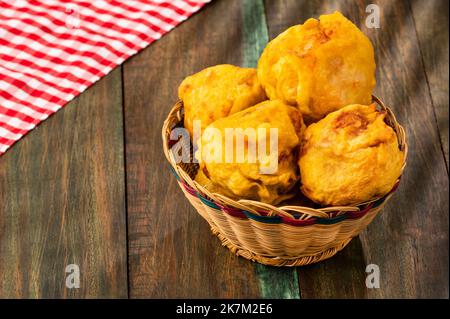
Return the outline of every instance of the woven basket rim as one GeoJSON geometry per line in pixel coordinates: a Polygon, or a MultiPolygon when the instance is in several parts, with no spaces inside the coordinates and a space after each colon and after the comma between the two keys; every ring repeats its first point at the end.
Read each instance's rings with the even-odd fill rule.
{"type": "Polygon", "coordinates": [[[249,219],[266,224],[283,224],[298,227],[320,224],[328,225],[339,223],[345,220],[361,218],[373,209],[382,205],[390,198],[397,189],[407,161],[408,149],[405,130],[398,122],[392,110],[387,106],[377,97],[373,95],[373,102],[377,104],[381,110],[385,111],[387,115],[386,120],[387,124],[392,127],[397,136],[399,147],[404,153],[404,162],[401,171],[401,175],[390,192],[382,197],[373,199],[353,206],[332,206],[328,207],[314,208],[303,206],[275,206],[258,201],[246,200],[242,200],[236,201],[226,196],[215,193],[211,193],[195,181],[189,175],[175,160],[171,152],[170,135],[174,127],[183,127],[181,111],[183,107],[182,101],[178,101],[172,108],[163,124],[162,131],[163,147],[166,158],[169,161],[171,170],[182,187],[189,193],[197,197],[205,205],[221,211],[234,217],[249,219]]]}

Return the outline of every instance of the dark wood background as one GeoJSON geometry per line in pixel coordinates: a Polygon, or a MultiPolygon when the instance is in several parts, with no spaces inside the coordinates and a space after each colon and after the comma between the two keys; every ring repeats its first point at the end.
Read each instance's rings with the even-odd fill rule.
{"type": "Polygon", "coordinates": [[[206,298],[331,298],[445,298],[449,298],[448,185],[448,63],[449,57],[448,4],[446,0],[420,1],[368,0],[313,0],[307,1],[215,0],[187,21],[106,76],[33,131],[0,158],[0,298],[53,298],[172,298],[179,297],[206,298]],[[177,86],[184,77],[210,65],[228,63],[255,67],[258,56],[268,41],[289,26],[338,9],[362,28],[375,45],[378,66],[376,94],[391,106],[407,130],[410,151],[407,168],[399,190],[379,217],[357,238],[337,256],[321,263],[301,268],[279,269],[259,265],[234,256],[212,236],[207,225],[184,198],[164,159],[160,134],[162,123],[176,99],[177,86]],[[371,3],[379,5],[381,12],[381,28],[369,29],[365,26],[366,6],[371,3]],[[78,264],[81,271],[80,289],[67,289],[65,267],[69,264],[78,264]],[[380,289],[367,289],[365,267],[372,263],[380,267],[380,289]]]}

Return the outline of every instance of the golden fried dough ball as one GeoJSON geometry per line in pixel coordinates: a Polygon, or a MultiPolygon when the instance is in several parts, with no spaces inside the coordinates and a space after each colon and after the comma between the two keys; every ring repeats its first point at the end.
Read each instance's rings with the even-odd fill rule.
{"type": "Polygon", "coordinates": [[[332,14],[320,16],[320,21],[315,19],[308,19],[304,24],[291,27],[277,37],[268,44],[260,58],[258,66],[258,78],[270,99],[280,99],[288,104],[297,106],[303,115],[305,122],[309,123],[319,120],[329,113],[350,104],[371,104],[371,97],[375,84],[375,62],[373,46],[368,38],[350,21],[338,12],[332,14]]]}
{"type": "Polygon", "coordinates": [[[367,201],[387,194],[393,187],[400,175],[404,160],[404,153],[399,149],[397,137],[393,129],[384,122],[385,112],[377,111],[375,105],[366,106],[362,105],[349,105],[328,115],[323,119],[309,126],[305,132],[299,162],[302,184],[301,189],[304,194],[314,201],[325,206],[351,205],[367,201]]]}
{"type": "Polygon", "coordinates": [[[299,172],[297,163],[298,155],[302,134],[305,128],[301,114],[296,108],[286,105],[280,101],[265,101],[255,106],[216,121],[206,128],[198,142],[199,149],[195,154],[200,163],[200,169],[214,185],[219,187],[222,194],[235,199],[247,199],[261,201],[266,203],[275,204],[291,196],[290,191],[298,180],[299,172]],[[270,135],[271,129],[278,135],[270,135]],[[273,147],[277,143],[277,148],[273,147]]]}
{"type": "Polygon", "coordinates": [[[207,172],[205,168],[203,166],[203,169],[199,169],[195,177],[195,181],[202,186],[212,193],[222,193],[224,192],[219,186],[212,183],[210,179],[206,176],[205,171],[207,172]]]}
{"type": "MultiPolygon", "coordinates": [[[[214,183],[206,176],[205,172],[208,173],[208,172],[205,166],[201,169],[199,169],[195,177],[195,181],[199,184],[205,188],[211,193],[217,193],[228,196],[228,197],[233,198],[237,200],[241,199],[234,194],[223,188],[219,185],[214,183]]],[[[305,197],[298,197],[300,196],[295,197],[296,194],[293,192],[288,192],[290,193],[281,194],[273,200],[267,202],[275,205],[289,199],[295,200],[295,202],[289,202],[289,205],[293,205],[298,203],[302,203],[301,206],[305,206],[305,199],[310,200],[305,197]]]]}
{"type": "Polygon", "coordinates": [[[241,68],[236,66],[224,64],[210,67],[199,72],[184,79],[179,87],[178,92],[179,98],[183,101],[185,114],[184,125],[191,135],[193,134],[193,120],[200,120],[202,130],[214,121],[252,106],[266,99],[265,93],[257,80],[256,69],[248,68],[241,68]]]}

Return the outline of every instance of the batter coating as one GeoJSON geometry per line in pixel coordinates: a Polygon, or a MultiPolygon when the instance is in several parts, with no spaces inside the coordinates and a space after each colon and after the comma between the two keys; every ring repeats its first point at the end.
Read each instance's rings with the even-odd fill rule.
{"type": "Polygon", "coordinates": [[[200,120],[202,130],[216,120],[255,105],[262,101],[266,100],[266,96],[257,78],[256,69],[248,68],[242,68],[231,65],[225,64],[207,68],[197,73],[186,78],[180,85],[178,91],[179,97],[183,102],[185,115],[184,126],[193,137],[193,120],[200,120]]]}
{"type": "Polygon", "coordinates": [[[299,177],[298,160],[298,152],[303,132],[305,128],[301,114],[296,108],[286,105],[279,101],[265,101],[255,106],[214,122],[206,129],[198,143],[202,149],[195,154],[200,163],[200,171],[210,180],[213,185],[218,186],[222,194],[234,199],[248,199],[261,201],[266,203],[275,204],[293,195],[291,191],[299,177]],[[265,129],[266,135],[255,134],[255,140],[244,136],[243,143],[237,143],[235,138],[232,147],[233,160],[227,162],[225,151],[219,157],[220,161],[213,161],[213,155],[207,150],[227,150],[225,138],[226,130],[235,128],[244,130],[249,129],[257,133],[259,129],[265,129]],[[275,141],[278,142],[278,148],[271,158],[269,137],[271,127],[277,129],[278,136],[275,141]],[[224,135],[222,139],[213,138],[207,131],[212,128],[216,129],[224,135]],[[265,172],[261,169],[269,167],[272,158],[277,166],[275,171],[265,172]],[[252,162],[250,153],[251,149],[258,150],[257,158],[252,162]],[[237,155],[240,150],[244,155],[244,161],[239,161],[237,155]],[[264,140],[266,146],[263,152],[258,151],[264,140]]]}
{"type": "Polygon", "coordinates": [[[385,113],[377,111],[374,105],[367,106],[361,105],[350,105],[330,114],[320,121],[309,126],[305,132],[301,150],[299,163],[302,183],[301,190],[307,197],[324,206],[352,205],[383,196],[391,190],[400,176],[405,154],[399,149],[397,137],[393,129],[384,122],[385,113]]]}
{"type": "Polygon", "coordinates": [[[280,99],[290,105],[297,106],[303,115],[306,124],[319,120],[329,113],[350,104],[371,104],[371,96],[376,83],[375,76],[375,60],[373,47],[369,39],[349,20],[338,12],[332,14],[320,16],[320,21],[315,19],[309,19],[302,25],[293,26],[278,36],[267,45],[258,63],[258,78],[270,99],[280,99]]]}

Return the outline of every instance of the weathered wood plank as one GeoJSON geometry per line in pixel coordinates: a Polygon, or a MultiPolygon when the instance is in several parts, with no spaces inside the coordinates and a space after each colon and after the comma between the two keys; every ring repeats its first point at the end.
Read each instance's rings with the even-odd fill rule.
{"type": "MultiPolygon", "coordinates": [[[[257,67],[259,57],[267,44],[269,40],[265,14],[264,0],[243,0],[242,5],[243,35],[244,39],[243,43],[244,49],[242,67],[257,67]]],[[[261,297],[266,298],[287,298],[291,299],[300,297],[299,292],[297,273],[295,268],[278,268],[270,267],[260,264],[255,265],[260,286],[261,297]]]]}
{"type": "Polygon", "coordinates": [[[444,151],[448,170],[449,152],[449,76],[449,2],[445,0],[419,1],[411,1],[412,11],[427,78],[436,117],[437,124],[440,132],[441,143],[444,151]]]}
{"type": "Polygon", "coordinates": [[[344,1],[265,1],[270,38],[274,37],[289,26],[303,22],[310,17],[339,10],[361,27],[374,43],[378,66],[376,94],[390,105],[407,131],[410,150],[407,167],[399,190],[381,214],[360,236],[361,245],[353,243],[337,256],[319,265],[299,269],[299,278],[302,298],[314,298],[337,297],[343,298],[362,297],[394,297],[398,298],[427,297],[448,297],[448,177],[441,150],[440,141],[432,106],[410,8],[408,2],[383,0],[375,1],[348,0],[344,1]],[[366,289],[363,273],[367,264],[378,264],[381,272],[381,289],[366,289]],[[366,6],[372,3],[377,4],[381,10],[381,29],[368,29],[364,23],[367,16],[366,6]]]}
{"type": "MultiPolygon", "coordinates": [[[[221,247],[219,240],[211,235],[208,225],[195,211],[184,197],[169,169],[163,154],[160,133],[161,126],[170,109],[177,99],[177,87],[184,77],[214,64],[230,63],[240,65],[256,60],[249,54],[243,54],[251,49],[250,40],[242,31],[252,29],[256,32],[265,32],[256,25],[262,20],[245,24],[243,18],[247,19],[251,2],[216,0],[176,29],[129,61],[124,66],[126,152],[128,199],[130,294],[132,298],[156,297],[219,298],[298,297],[298,284],[294,273],[285,270],[271,271],[231,254],[227,249],[221,247]]],[[[256,9],[261,10],[261,4],[256,0],[256,9]]],[[[257,43],[259,37],[255,35],[253,42],[257,43]]]]}
{"type": "Polygon", "coordinates": [[[94,298],[127,297],[127,273],[125,199],[123,151],[121,72],[119,67],[38,127],[0,158],[0,298],[94,298]],[[68,289],[65,284],[67,275],[65,269],[67,264],[78,264],[80,271],[80,289],[68,289]]]}
{"type": "Polygon", "coordinates": [[[305,299],[316,298],[367,298],[368,294],[364,283],[366,278],[365,267],[365,262],[362,244],[359,238],[354,238],[347,247],[332,258],[319,263],[299,268],[299,275],[301,298],[305,299]]]}

